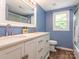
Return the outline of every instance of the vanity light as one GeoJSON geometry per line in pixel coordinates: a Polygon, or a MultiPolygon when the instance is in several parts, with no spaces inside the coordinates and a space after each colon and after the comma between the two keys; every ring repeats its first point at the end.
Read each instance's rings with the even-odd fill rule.
{"type": "Polygon", "coordinates": [[[21,9],[23,9],[23,7],[21,6],[18,7],[21,9]]]}
{"type": "Polygon", "coordinates": [[[36,4],[35,0],[31,0],[31,2],[35,5],[36,4]]]}
{"type": "Polygon", "coordinates": [[[35,3],[36,4],[34,0],[26,0],[28,1],[24,0],[20,0],[23,2],[27,4],[33,8],[34,8],[35,3]]]}
{"type": "Polygon", "coordinates": [[[54,10],[57,4],[56,3],[52,3],[52,9],[54,10]]]}
{"type": "Polygon", "coordinates": [[[52,6],[56,6],[56,3],[52,3],[52,6]]]}

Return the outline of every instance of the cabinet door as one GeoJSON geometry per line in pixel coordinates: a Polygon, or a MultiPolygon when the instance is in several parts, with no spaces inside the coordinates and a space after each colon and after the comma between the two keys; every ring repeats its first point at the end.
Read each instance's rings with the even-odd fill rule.
{"type": "Polygon", "coordinates": [[[44,36],[44,45],[43,49],[44,47],[43,54],[43,58],[45,59],[46,57],[49,53],[49,45],[48,41],[49,39],[49,35],[45,35],[47,36],[44,36]]]}
{"type": "Polygon", "coordinates": [[[28,57],[27,59],[36,59],[35,56],[35,52],[36,54],[35,49],[35,40],[30,41],[26,42],[25,43],[25,56],[29,56],[28,57]]]}
{"type": "Polygon", "coordinates": [[[6,49],[7,50],[0,51],[0,59],[22,59],[23,53],[24,48],[23,50],[23,45],[24,44],[20,45],[6,49]]]}
{"type": "Polygon", "coordinates": [[[43,56],[44,44],[44,40],[45,42],[44,36],[40,36],[42,37],[36,38],[37,46],[36,44],[37,47],[36,52],[37,50],[36,59],[43,59],[44,54],[43,56]]]}
{"type": "Polygon", "coordinates": [[[49,52],[49,45],[48,41],[49,39],[49,35],[47,35],[37,38],[37,59],[44,59],[47,55],[49,52]]]}

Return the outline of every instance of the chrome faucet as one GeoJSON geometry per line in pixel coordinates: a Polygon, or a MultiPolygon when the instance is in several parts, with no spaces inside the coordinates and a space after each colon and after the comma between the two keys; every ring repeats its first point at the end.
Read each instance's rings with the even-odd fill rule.
{"type": "Polygon", "coordinates": [[[12,34],[11,25],[9,24],[7,24],[6,27],[5,32],[5,36],[13,35],[12,34]]]}

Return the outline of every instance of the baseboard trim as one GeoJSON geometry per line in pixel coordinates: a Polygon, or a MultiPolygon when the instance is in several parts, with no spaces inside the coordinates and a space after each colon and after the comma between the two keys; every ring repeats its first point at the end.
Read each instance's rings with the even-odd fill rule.
{"type": "Polygon", "coordinates": [[[55,47],[58,49],[70,51],[73,51],[73,49],[61,47],[55,47]]]}

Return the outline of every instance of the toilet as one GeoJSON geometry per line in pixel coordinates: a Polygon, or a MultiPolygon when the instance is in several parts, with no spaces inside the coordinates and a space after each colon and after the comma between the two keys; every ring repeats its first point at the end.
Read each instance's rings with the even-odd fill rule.
{"type": "Polygon", "coordinates": [[[56,49],[55,48],[57,44],[57,41],[53,40],[49,40],[50,50],[50,51],[55,52],[56,52],[56,49]]]}

